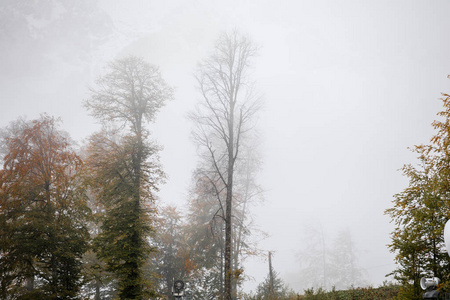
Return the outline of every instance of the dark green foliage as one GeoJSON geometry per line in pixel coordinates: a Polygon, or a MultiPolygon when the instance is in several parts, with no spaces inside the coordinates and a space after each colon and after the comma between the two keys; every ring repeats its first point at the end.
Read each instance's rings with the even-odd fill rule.
{"type": "Polygon", "coordinates": [[[333,290],[328,292],[321,289],[316,290],[312,289],[306,290],[304,294],[295,298],[290,298],[288,299],[315,300],[391,300],[396,299],[399,292],[400,287],[395,285],[385,285],[378,288],[359,288],[340,291],[333,290]]]}
{"type": "MultiPolygon", "coordinates": [[[[152,199],[151,191],[154,181],[160,173],[159,169],[152,171],[152,164],[136,165],[137,146],[135,138],[125,137],[117,143],[102,134],[98,134],[92,137],[91,144],[89,151],[91,155],[88,160],[91,170],[91,185],[98,201],[104,205],[105,210],[101,218],[101,230],[94,242],[94,248],[99,257],[106,263],[107,271],[112,272],[118,280],[119,288],[119,296],[123,299],[138,299],[144,295],[145,285],[141,269],[152,249],[148,243],[148,239],[152,232],[151,220],[149,215],[150,209],[148,204],[152,199]]],[[[141,156],[145,161],[151,152],[151,148],[142,146],[141,156]]]]}
{"type": "MultiPolygon", "coordinates": [[[[320,288],[316,289],[311,288],[304,291],[303,295],[296,294],[292,291],[284,295],[271,299],[284,300],[392,300],[397,299],[400,290],[400,286],[390,284],[375,288],[368,287],[366,288],[360,288],[345,290],[337,290],[333,289],[330,291],[326,291],[320,288]]],[[[258,294],[254,295],[244,295],[244,300],[251,300],[270,299],[267,294],[258,294]]]]}
{"type": "Polygon", "coordinates": [[[166,101],[172,99],[172,90],[161,78],[158,68],[147,63],[141,58],[131,56],[110,62],[108,72],[97,80],[98,88],[91,90],[91,97],[85,104],[93,116],[97,117],[104,125],[104,132],[92,136],[89,149],[90,182],[98,201],[106,208],[101,219],[101,230],[94,243],[97,255],[106,263],[107,270],[113,273],[118,281],[120,299],[140,299],[152,293],[147,289],[143,274],[143,267],[152,249],[149,244],[149,237],[152,231],[152,219],[150,215],[153,199],[153,194],[157,189],[157,185],[164,175],[158,165],[157,148],[150,146],[147,142],[148,133],[144,126],[144,121],[153,121],[156,114],[166,101]],[[120,128],[107,132],[106,128],[120,128]]]}
{"type": "Polygon", "coordinates": [[[22,124],[22,129],[14,132],[5,140],[8,150],[4,158],[3,168],[0,172],[0,253],[1,293],[0,298],[11,299],[21,298],[26,299],[72,299],[76,297],[81,283],[81,257],[86,250],[89,236],[86,226],[86,217],[90,214],[86,204],[86,196],[78,176],[82,163],[78,156],[71,150],[67,139],[57,128],[53,118],[42,115],[41,119],[22,124]]]}

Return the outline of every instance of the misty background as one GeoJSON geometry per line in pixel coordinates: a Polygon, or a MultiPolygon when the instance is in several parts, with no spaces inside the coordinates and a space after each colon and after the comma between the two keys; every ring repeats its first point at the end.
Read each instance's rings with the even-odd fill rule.
{"type": "MultiPolygon", "coordinates": [[[[160,202],[185,207],[193,169],[196,164],[196,149],[190,138],[192,125],[186,117],[200,97],[193,75],[198,62],[208,56],[220,32],[236,29],[248,35],[260,48],[252,70],[258,91],[263,95],[264,105],[258,124],[263,165],[258,179],[265,191],[264,202],[253,207],[254,223],[269,236],[258,243],[261,249],[274,252],[273,267],[292,288],[299,290],[302,286],[300,271],[302,255],[319,238],[329,248],[340,231],[349,232],[358,256],[358,265],[365,270],[365,283],[378,286],[394,268],[393,256],[386,247],[393,226],[382,212],[390,207],[393,196],[408,185],[399,170],[403,164],[415,162],[415,156],[407,148],[417,144],[427,143],[434,133],[431,124],[441,107],[441,92],[450,92],[450,42],[448,38],[450,1],[256,1],[138,1],[39,0],[31,1],[0,0],[0,127],[22,116],[32,119],[44,112],[63,119],[63,127],[79,144],[99,127],[81,105],[109,60],[130,54],[141,56],[150,63],[159,66],[163,77],[175,89],[175,99],[162,108],[155,123],[149,125],[153,139],[163,146],[161,160],[168,179],[159,194],[160,202]]],[[[246,290],[253,289],[268,273],[267,259],[256,258],[247,261],[245,273],[252,278],[243,285],[246,290]]]]}

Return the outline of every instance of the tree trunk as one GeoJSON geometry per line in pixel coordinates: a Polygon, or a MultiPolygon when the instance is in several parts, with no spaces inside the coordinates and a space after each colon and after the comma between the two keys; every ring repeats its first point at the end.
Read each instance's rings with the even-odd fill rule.
{"type": "MultiPolygon", "coordinates": [[[[229,136],[228,145],[228,155],[226,199],[225,228],[225,300],[232,300],[232,270],[231,266],[232,260],[232,211],[233,189],[234,162],[235,156],[235,152],[234,145],[235,141],[234,132],[234,118],[235,100],[231,95],[229,105],[230,105],[229,110],[230,115],[228,121],[228,132],[229,136]]],[[[230,85],[231,88],[230,95],[235,94],[232,82],[230,85]]]]}
{"type": "Polygon", "coordinates": [[[34,289],[34,276],[29,276],[31,277],[26,278],[25,282],[25,286],[26,290],[31,291],[34,289]]]}
{"type": "Polygon", "coordinates": [[[272,266],[271,256],[271,252],[270,251],[268,252],[269,256],[269,299],[271,299],[271,300],[275,299],[274,294],[274,278],[272,266]]]}
{"type": "Polygon", "coordinates": [[[101,300],[100,290],[101,284],[99,280],[96,280],[95,287],[95,295],[94,300],[101,300]]]}
{"type": "Polygon", "coordinates": [[[225,226],[226,224],[225,231],[225,266],[224,270],[225,276],[225,300],[232,300],[231,293],[231,280],[232,276],[231,261],[231,252],[232,236],[232,225],[231,221],[232,221],[231,215],[232,201],[232,179],[233,181],[232,173],[229,169],[228,181],[228,185],[226,199],[226,215],[225,226]]]}
{"type": "Polygon", "coordinates": [[[139,263],[140,257],[143,251],[143,246],[141,242],[142,237],[139,229],[140,225],[141,209],[140,189],[141,185],[141,175],[143,152],[143,144],[141,127],[141,123],[139,121],[136,136],[137,134],[137,149],[135,165],[135,181],[134,192],[135,196],[134,201],[134,211],[133,242],[135,249],[134,253],[131,254],[131,258],[132,272],[130,273],[130,277],[132,284],[132,290],[131,295],[136,297],[132,299],[142,299],[141,271],[140,268],[141,267],[139,263]]]}
{"type": "Polygon", "coordinates": [[[220,256],[220,274],[219,278],[220,282],[220,293],[219,298],[220,300],[224,300],[224,259],[224,250],[223,235],[221,235],[220,256]]]}

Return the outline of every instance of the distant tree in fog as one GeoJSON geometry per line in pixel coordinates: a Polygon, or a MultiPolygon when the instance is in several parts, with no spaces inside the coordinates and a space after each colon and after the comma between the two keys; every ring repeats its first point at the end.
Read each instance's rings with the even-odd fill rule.
{"type": "Polygon", "coordinates": [[[311,287],[315,288],[320,287],[324,288],[331,287],[328,282],[330,266],[329,259],[330,259],[328,246],[326,242],[325,236],[322,228],[311,227],[306,229],[306,233],[302,241],[303,246],[298,253],[299,269],[296,278],[297,282],[301,283],[301,288],[304,289],[311,287]]]}
{"type": "Polygon", "coordinates": [[[236,32],[232,32],[228,34],[222,34],[216,44],[213,54],[207,59],[201,62],[197,75],[198,87],[202,97],[195,112],[190,115],[195,125],[194,134],[195,143],[201,148],[205,163],[203,167],[203,173],[215,188],[215,193],[220,205],[219,213],[225,224],[224,279],[224,299],[232,300],[232,280],[239,270],[232,267],[233,253],[233,247],[232,242],[234,234],[233,229],[233,206],[235,202],[235,181],[237,165],[241,156],[242,146],[250,135],[254,126],[255,116],[259,107],[259,101],[253,91],[248,72],[253,58],[256,54],[257,49],[248,38],[236,32]]]}
{"type": "Polygon", "coordinates": [[[302,289],[313,288],[321,288],[327,290],[334,288],[343,290],[353,286],[362,286],[366,284],[366,275],[364,270],[358,265],[358,251],[349,231],[345,230],[338,232],[337,236],[330,242],[328,243],[323,231],[315,228],[310,228],[307,233],[307,237],[303,239],[304,248],[300,251],[298,256],[300,267],[294,280],[300,284],[302,289]]]}
{"type": "Polygon", "coordinates": [[[333,241],[333,244],[331,248],[329,261],[330,267],[328,274],[329,281],[331,286],[339,290],[343,290],[352,287],[360,287],[366,284],[366,271],[360,267],[358,263],[358,255],[356,246],[352,238],[350,231],[348,229],[339,232],[333,241]]]}
{"type": "Polygon", "coordinates": [[[264,281],[257,286],[256,290],[256,294],[254,299],[263,300],[272,300],[291,299],[288,297],[294,293],[289,290],[286,284],[282,280],[279,276],[278,272],[276,272],[272,265],[272,255],[269,251],[269,271],[267,276],[264,281]]]}

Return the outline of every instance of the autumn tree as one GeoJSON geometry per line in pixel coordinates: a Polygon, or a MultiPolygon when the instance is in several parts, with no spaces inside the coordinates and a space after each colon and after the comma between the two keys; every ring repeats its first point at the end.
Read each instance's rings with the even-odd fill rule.
{"type": "Polygon", "coordinates": [[[197,74],[197,83],[202,99],[197,106],[196,110],[191,116],[196,128],[193,135],[196,143],[203,151],[205,159],[204,174],[216,188],[216,194],[220,205],[225,226],[224,281],[224,295],[227,300],[232,299],[232,278],[234,271],[232,267],[232,252],[233,226],[232,222],[235,170],[240,157],[240,153],[242,145],[254,126],[254,117],[258,110],[259,102],[253,91],[252,85],[249,78],[249,68],[257,49],[248,38],[236,32],[228,34],[222,34],[216,44],[212,55],[200,64],[197,74]]]}
{"type": "MultiPolygon", "coordinates": [[[[218,298],[223,297],[225,245],[225,225],[221,203],[218,199],[225,197],[224,188],[218,196],[219,183],[212,184],[209,176],[204,176],[204,169],[198,168],[194,173],[192,187],[189,196],[186,230],[189,245],[193,245],[196,249],[192,251],[194,261],[198,267],[195,279],[198,281],[198,286],[203,286],[205,282],[211,282],[210,287],[203,288],[201,293],[208,295],[217,295],[218,298]]],[[[232,278],[232,294],[237,295],[239,285],[245,278],[242,265],[245,258],[261,254],[257,247],[255,236],[259,236],[259,232],[253,225],[253,221],[250,212],[257,200],[261,199],[262,190],[256,182],[256,173],[259,169],[259,160],[255,152],[243,145],[242,156],[235,171],[235,186],[233,198],[234,204],[232,213],[234,225],[234,232],[232,240],[232,267],[234,271],[232,278]]]]}
{"type": "Polygon", "coordinates": [[[212,185],[207,177],[197,174],[194,181],[194,185],[191,190],[189,195],[187,215],[186,216],[185,235],[190,249],[191,257],[195,265],[195,269],[193,273],[190,277],[194,293],[199,299],[215,297],[222,300],[224,293],[224,252],[225,239],[224,232],[225,228],[223,218],[217,217],[217,213],[221,210],[220,204],[217,200],[215,187],[212,185]]]}
{"type": "Polygon", "coordinates": [[[52,299],[72,299],[76,297],[81,284],[81,258],[86,249],[89,236],[86,226],[86,217],[89,213],[86,203],[86,196],[79,174],[83,163],[71,148],[69,138],[57,128],[57,120],[43,114],[40,119],[29,122],[16,123],[2,142],[6,145],[6,154],[3,158],[3,167],[0,171],[0,248],[1,299],[37,299],[41,298],[52,299]]]}
{"type": "Polygon", "coordinates": [[[303,248],[298,252],[299,269],[293,280],[299,283],[296,288],[297,290],[318,289],[329,290],[333,288],[338,289],[346,289],[355,286],[362,286],[366,284],[365,270],[361,268],[358,262],[358,250],[353,240],[349,230],[344,230],[338,231],[335,237],[329,241],[326,237],[325,233],[320,226],[311,226],[305,230],[305,235],[302,242],[303,248]]]}
{"type": "Polygon", "coordinates": [[[101,231],[96,239],[98,254],[107,264],[109,270],[117,276],[119,283],[119,295],[121,299],[140,299],[144,298],[145,283],[142,277],[142,267],[151,249],[148,238],[152,230],[151,223],[151,204],[163,174],[158,162],[158,147],[149,143],[145,122],[154,121],[157,113],[167,100],[172,98],[173,91],[163,80],[157,67],[149,64],[140,58],[131,56],[110,62],[107,73],[98,79],[96,88],[91,90],[91,95],[85,104],[90,113],[104,124],[104,131],[91,137],[89,149],[90,155],[88,159],[92,177],[93,188],[98,198],[105,206],[106,211],[102,220],[101,231]],[[113,133],[106,128],[118,128],[113,133]]]}
{"type": "Polygon", "coordinates": [[[395,260],[398,266],[392,273],[396,279],[403,283],[401,294],[410,299],[421,299],[420,278],[424,276],[436,276],[444,280],[449,280],[449,257],[445,250],[443,235],[444,226],[450,215],[449,195],[450,169],[450,96],[444,93],[442,98],[444,109],[437,114],[442,118],[434,121],[432,125],[437,130],[437,134],[431,139],[430,144],[416,146],[412,149],[417,155],[419,164],[415,165],[410,164],[403,166],[403,174],[409,178],[409,186],[394,196],[393,207],[386,210],[386,214],[391,217],[392,221],[395,225],[395,229],[391,234],[392,241],[389,245],[391,252],[395,253],[395,260]]]}

